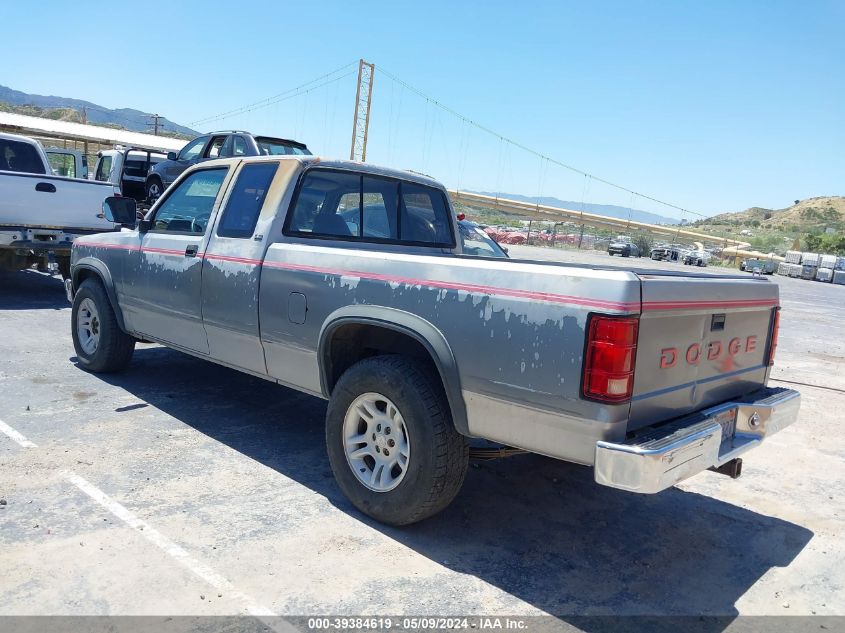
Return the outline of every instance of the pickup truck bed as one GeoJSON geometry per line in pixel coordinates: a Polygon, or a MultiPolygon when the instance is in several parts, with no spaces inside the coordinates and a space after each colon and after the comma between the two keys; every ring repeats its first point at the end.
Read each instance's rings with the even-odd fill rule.
{"type": "MultiPolygon", "coordinates": [[[[796,418],[798,393],[765,390],[777,339],[778,286],[760,278],[664,272],[465,256],[459,242],[429,246],[415,240],[356,239],[353,231],[383,226],[369,217],[373,202],[358,208],[366,183],[354,197],[340,192],[374,177],[385,196],[384,210],[395,209],[392,195],[421,206],[420,196],[429,196],[434,209],[443,187],[426,178],[365,165],[308,158],[258,159],[213,161],[188,172],[160,200],[136,230],[90,237],[75,243],[70,294],[74,296],[73,334],[81,366],[97,371],[121,369],[130,361],[133,337],[151,340],[331,400],[326,422],[329,457],[341,487],[357,507],[382,521],[399,524],[416,521],[444,507],[456,493],[466,467],[466,437],[477,437],[595,467],[599,483],[653,493],[706,468],[722,466],[796,418]],[[246,208],[260,190],[262,196],[253,225],[230,232],[226,213],[246,208]],[[208,217],[180,197],[200,188],[210,196],[208,217]],[[249,166],[274,164],[266,184],[256,188],[249,166]],[[100,348],[92,317],[114,325],[100,348]],[[314,213],[314,229],[296,229],[314,213]],[[753,417],[778,420],[771,424],[750,424],[753,417]],[[165,218],[179,229],[166,231],[165,218]]],[[[399,202],[397,225],[417,222],[417,208],[399,202]]],[[[447,221],[430,235],[457,234],[450,209],[447,221]]]]}
{"type": "Polygon", "coordinates": [[[55,255],[65,276],[69,275],[69,259],[72,242],[78,236],[114,230],[115,224],[106,220],[102,213],[102,201],[118,192],[112,184],[53,175],[52,171],[42,148],[31,138],[0,133],[0,149],[4,154],[0,167],[0,270],[18,270],[39,262],[45,262],[49,253],[55,255]]]}

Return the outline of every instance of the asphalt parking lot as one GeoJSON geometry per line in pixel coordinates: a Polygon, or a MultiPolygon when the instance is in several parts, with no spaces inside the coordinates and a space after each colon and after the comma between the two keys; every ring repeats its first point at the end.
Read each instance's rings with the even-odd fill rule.
{"type": "MultiPolygon", "coordinates": [[[[0,615],[426,614],[551,615],[580,628],[579,615],[845,615],[845,435],[842,431],[845,388],[845,287],[778,277],[784,307],[774,384],[796,387],[804,396],[800,421],[747,456],[739,481],[708,472],[660,495],[643,497],[594,485],[590,469],[530,455],[473,464],[461,494],[443,514],[404,529],[383,527],[358,513],[341,494],[332,477],[323,443],[323,401],[151,344],[139,344],[129,371],[104,377],[85,373],[75,365],[69,325],[70,311],[59,279],[31,271],[0,275],[0,434],[0,547],[0,615]]],[[[607,255],[510,246],[511,255],[609,263],[607,255]]],[[[683,270],[683,266],[640,260],[635,263],[683,270]]]]}

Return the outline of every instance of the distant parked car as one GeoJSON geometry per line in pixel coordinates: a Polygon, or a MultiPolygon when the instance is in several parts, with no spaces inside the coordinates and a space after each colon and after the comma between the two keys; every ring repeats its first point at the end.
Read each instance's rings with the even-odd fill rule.
{"type": "Polygon", "coordinates": [[[762,274],[774,274],[775,270],[775,263],[771,260],[762,260],[754,258],[750,258],[742,261],[740,265],[740,270],[748,272],[758,272],[762,274]]]}
{"type": "Polygon", "coordinates": [[[701,267],[706,267],[710,258],[710,254],[704,251],[693,251],[688,253],[684,256],[683,263],[685,265],[693,265],[701,267]]]}
{"type": "Polygon", "coordinates": [[[153,166],[146,178],[146,197],[152,203],[189,167],[202,161],[227,157],[273,155],[311,155],[306,145],[296,141],[265,136],[255,136],[245,131],[220,131],[197,137],[184,146],[178,153],[174,152],[167,153],[167,159],[153,166]]]}
{"type": "Polygon", "coordinates": [[[662,247],[657,247],[652,249],[650,253],[650,257],[652,260],[661,261],[670,260],[672,252],[670,248],[662,247]]]}
{"type": "Polygon", "coordinates": [[[639,248],[635,244],[628,242],[620,242],[612,242],[608,247],[608,253],[611,255],[619,255],[623,257],[639,257],[641,256],[639,248]]]}

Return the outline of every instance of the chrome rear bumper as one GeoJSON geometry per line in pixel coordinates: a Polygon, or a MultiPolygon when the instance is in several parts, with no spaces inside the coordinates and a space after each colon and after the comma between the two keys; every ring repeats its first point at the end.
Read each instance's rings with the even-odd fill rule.
{"type": "Polygon", "coordinates": [[[708,468],[717,467],[739,456],[761,443],[764,439],[796,421],[800,405],[800,393],[794,390],[779,388],[766,388],[740,400],[722,404],[651,430],[623,443],[597,441],[594,467],[596,483],[635,492],[656,493],[708,468]]]}

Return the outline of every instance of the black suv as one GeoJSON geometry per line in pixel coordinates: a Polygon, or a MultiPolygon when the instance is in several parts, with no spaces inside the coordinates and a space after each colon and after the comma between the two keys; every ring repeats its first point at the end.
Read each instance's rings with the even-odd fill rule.
{"type": "Polygon", "coordinates": [[[245,131],[220,131],[200,136],[192,140],[177,153],[173,152],[168,153],[167,160],[158,163],[152,167],[147,175],[145,188],[148,201],[153,202],[189,167],[199,162],[217,158],[244,156],[275,155],[311,155],[306,145],[296,141],[265,136],[255,136],[245,131]]]}

